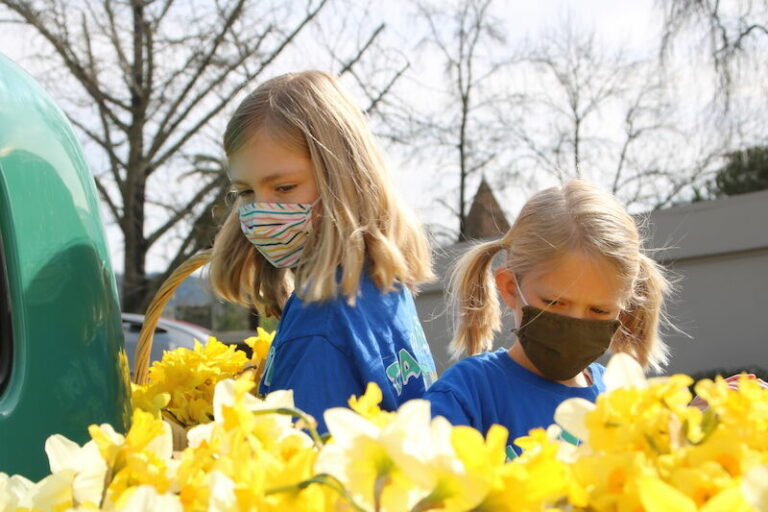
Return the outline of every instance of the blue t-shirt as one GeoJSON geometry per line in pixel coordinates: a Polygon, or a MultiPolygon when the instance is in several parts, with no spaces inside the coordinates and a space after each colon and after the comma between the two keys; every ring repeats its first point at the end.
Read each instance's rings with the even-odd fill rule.
{"type": "MultiPolygon", "coordinates": [[[[554,411],[561,402],[569,398],[580,397],[594,402],[598,394],[605,389],[602,377],[605,367],[595,362],[589,366],[593,384],[586,387],[570,387],[539,376],[520,365],[511,358],[505,348],[467,358],[450,367],[423,397],[430,401],[433,416],[443,416],[454,425],[469,425],[484,433],[494,424],[502,425],[509,430],[507,454],[510,459],[520,454],[520,448],[512,444],[514,439],[527,435],[530,429],[540,427],[545,428],[553,423],[554,411]]],[[[562,438],[576,444],[576,439],[565,431],[562,438]]]]}
{"type": "Polygon", "coordinates": [[[344,295],[326,301],[307,303],[294,294],[287,301],[270,350],[259,390],[262,394],[282,389],[293,389],[296,406],[316,418],[321,433],[327,431],[322,412],[331,407],[345,406],[352,395],[363,395],[368,382],[375,382],[381,389],[383,397],[381,408],[387,410],[396,410],[400,404],[410,399],[422,397],[425,391],[437,378],[434,362],[416,311],[412,295],[406,286],[399,286],[397,290],[386,293],[380,291],[367,274],[361,274],[360,291],[354,305],[349,305],[344,295]]]}

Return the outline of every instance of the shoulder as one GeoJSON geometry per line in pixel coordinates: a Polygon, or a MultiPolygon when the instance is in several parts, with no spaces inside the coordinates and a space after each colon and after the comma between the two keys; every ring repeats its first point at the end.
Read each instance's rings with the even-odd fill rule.
{"type": "Polygon", "coordinates": [[[464,391],[468,389],[476,389],[479,382],[494,381],[501,375],[508,373],[505,358],[509,359],[505,349],[500,349],[495,351],[468,357],[456,363],[446,370],[429,390],[438,392],[458,389],[464,391]]]}

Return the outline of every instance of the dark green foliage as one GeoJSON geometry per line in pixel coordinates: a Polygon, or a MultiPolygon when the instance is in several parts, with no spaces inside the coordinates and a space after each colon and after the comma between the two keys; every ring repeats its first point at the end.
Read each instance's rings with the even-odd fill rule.
{"type": "Polygon", "coordinates": [[[730,196],[768,189],[768,147],[758,146],[741,151],[730,152],[726,156],[727,162],[717,173],[714,179],[709,185],[709,190],[712,196],[717,197],[730,196]]]}

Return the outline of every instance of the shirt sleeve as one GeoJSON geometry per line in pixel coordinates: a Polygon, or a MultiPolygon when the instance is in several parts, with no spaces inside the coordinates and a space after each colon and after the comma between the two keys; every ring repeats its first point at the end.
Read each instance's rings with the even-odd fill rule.
{"type": "Polygon", "coordinates": [[[289,389],[293,390],[296,407],[313,416],[318,422],[318,431],[322,434],[328,431],[322,415],[325,410],[332,407],[346,406],[351,395],[360,395],[364,393],[364,385],[359,377],[351,358],[322,336],[310,336],[289,340],[276,351],[268,390],[289,389]]]}
{"type": "Polygon", "coordinates": [[[425,393],[424,398],[430,402],[431,408],[431,413],[433,417],[442,416],[448,420],[452,425],[467,425],[477,428],[462,401],[456,392],[447,386],[443,386],[439,378],[436,383],[425,393]]]}

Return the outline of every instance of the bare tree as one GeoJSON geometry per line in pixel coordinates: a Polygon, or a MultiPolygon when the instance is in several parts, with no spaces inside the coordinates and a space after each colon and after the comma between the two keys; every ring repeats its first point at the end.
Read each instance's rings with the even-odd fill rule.
{"type": "Polygon", "coordinates": [[[528,56],[516,67],[516,75],[525,77],[512,88],[505,108],[497,111],[517,148],[517,167],[527,176],[546,173],[544,180],[561,182],[573,178],[586,178],[604,185],[628,205],[651,207],[670,202],[699,175],[699,168],[682,158],[675,144],[685,143],[684,131],[675,124],[678,120],[663,77],[651,60],[631,59],[620,49],[610,49],[599,43],[592,32],[576,32],[571,23],[567,22],[535,45],[529,45],[528,56]]]}
{"type": "MultiPolygon", "coordinates": [[[[65,75],[79,85],[78,97],[87,99],[70,101],[68,112],[73,124],[103,156],[103,168],[95,169],[95,182],[104,203],[120,229],[124,243],[123,310],[142,311],[156,288],[178,264],[211,242],[228,189],[217,135],[212,135],[212,125],[245,87],[260,78],[326,7],[328,0],[256,2],[249,0],[199,2],[168,0],[114,0],[71,2],[64,0],[0,0],[0,5],[14,16],[13,20],[32,28],[55,53],[50,62],[58,62],[65,75]],[[145,270],[148,252],[169,238],[174,240],[167,272],[151,279],[145,270]],[[153,217],[148,214],[153,211],[163,212],[153,217]]],[[[344,70],[351,71],[367,48],[363,47],[348,60],[344,70]]],[[[374,106],[378,95],[370,99],[374,106]]]]}
{"type": "Polygon", "coordinates": [[[437,161],[452,175],[458,174],[458,198],[453,205],[442,199],[438,200],[458,221],[458,241],[466,240],[466,226],[468,179],[477,174],[493,172],[495,165],[504,151],[502,142],[496,135],[501,132],[491,125],[493,118],[491,112],[497,107],[498,91],[494,91],[494,81],[509,62],[509,58],[493,58],[493,49],[503,47],[504,39],[498,22],[491,13],[492,0],[464,0],[450,5],[420,1],[414,3],[420,18],[426,25],[428,34],[421,46],[435,52],[443,66],[442,72],[444,77],[441,87],[432,89],[419,80],[415,80],[414,88],[428,91],[431,100],[415,106],[406,120],[408,135],[399,134],[400,138],[433,164],[437,161]]]}
{"type": "Polygon", "coordinates": [[[730,109],[734,83],[742,64],[755,58],[761,59],[768,40],[768,0],[744,0],[736,2],[722,2],[718,0],[658,0],[658,4],[663,13],[663,31],[661,45],[661,60],[667,60],[675,42],[679,41],[683,35],[691,37],[695,52],[700,56],[703,49],[716,73],[717,78],[716,97],[726,113],[730,109]]]}

